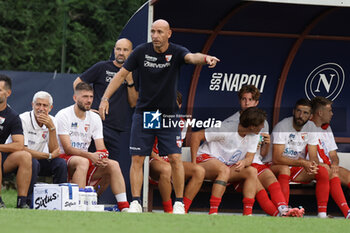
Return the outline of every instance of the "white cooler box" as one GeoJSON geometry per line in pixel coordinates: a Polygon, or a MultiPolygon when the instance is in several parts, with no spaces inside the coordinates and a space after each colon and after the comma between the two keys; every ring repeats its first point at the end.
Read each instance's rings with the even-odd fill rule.
{"type": "Polygon", "coordinates": [[[33,207],[35,209],[60,210],[77,210],[79,202],[79,188],[77,184],[67,183],[61,184],[35,184],[34,188],[33,207]]]}

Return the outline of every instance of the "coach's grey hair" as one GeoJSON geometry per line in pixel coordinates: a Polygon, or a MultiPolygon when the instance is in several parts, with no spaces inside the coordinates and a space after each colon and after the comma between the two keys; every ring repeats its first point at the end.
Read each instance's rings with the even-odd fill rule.
{"type": "Polygon", "coordinates": [[[47,92],[43,91],[40,91],[36,93],[35,94],[33,97],[33,98],[32,102],[35,103],[36,99],[40,98],[41,99],[48,99],[49,101],[50,106],[54,105],[53,104],[53,99],[51,95],[47,92]]]}

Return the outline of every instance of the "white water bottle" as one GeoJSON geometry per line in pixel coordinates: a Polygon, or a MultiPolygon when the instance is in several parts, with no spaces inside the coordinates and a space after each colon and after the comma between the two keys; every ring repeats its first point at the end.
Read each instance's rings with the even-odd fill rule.
{"type": "Polygon", "coordinates": [[[78,209],[82,211],[86,211],[87,210],[86,199],[86,195],[85,190],[84,188],[80,188],[79,191],[79,202],[78,209]]]}
{"type": "Polygon", "coordinates": [[[92,197],[91,204],[93,205],[97,205],[98,203],[96,190],[95,189],[92,193],[92,197]]]}
{"type": "Polygon", "coordinates": [[[97,203],[97,195],[93,187],[91,186],[86,186],[85,190],[87,201],[87,209],[89,210],[93,210],[97,203]]]}

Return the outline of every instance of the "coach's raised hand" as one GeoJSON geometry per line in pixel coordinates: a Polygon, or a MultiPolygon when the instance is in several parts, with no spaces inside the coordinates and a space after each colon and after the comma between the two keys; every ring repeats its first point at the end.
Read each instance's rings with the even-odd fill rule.
{"type": "Polygon", "coordinates": [[[217,58],[218,57],[207,55],[205,57],[205,63],[208,64],[209,69],[210,68],[214,68],[216,66],[217,62],[221,61],[217,58]]]}

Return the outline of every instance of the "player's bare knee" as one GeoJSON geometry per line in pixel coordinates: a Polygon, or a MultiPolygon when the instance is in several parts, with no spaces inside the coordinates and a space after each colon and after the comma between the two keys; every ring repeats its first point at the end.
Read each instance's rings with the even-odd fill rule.
{"type": "Polygon", "coordinates": [[[230,168],[225,165],[223,166],[221,166],[218,173],[218,178],[219,176],[221,180],[228,180],[230,175],[230,168]]]}
{"type": "Polygon", "coordinates": [[[193,177],[194,177],[199,180],[204,180],[205,174],[205,169],[202,167],[198,165],[195,165],[194,168],[194,173],[193,177]]]}
{"type": "Polygon", "coordinates": [[[250,177],[257,177],[257,169],[256,169],[253,167],[249,166],[245,168],[246,170],[247,176],[250,177]]]}
{"type": "Polygon", "coordinates": [[[118,162],[114,160],[108,160],[107,165],[107,167],[105,168],[109,169],[110,173],[117,173],[121,172],[120,166],[118,162]]]}
{"type": "Polygon", "coordinates": [[[171,168],[175,170],[180,169],[181,169],[182,166],[183,168],[183,164],[181,160],[172,160],[170,161],[169,159],[170,165],[171,163],[171,168]]]}
{"type": "Polygon", "coordinates": [[[18,154],[20,157],[20,161],[19,159],[20,165],[21,166],[30,167],[31,169],[32,163],[32,157],[30,153],[26,151],[19,151],[18,154]]]}
{"type": "Polygon", "coordinates": [[[170,179],[172,171],[171,166],[167,164],[165,167],[165,164],[161,167],[160,172],[160,176],[169,177],[169,179],[170,179]]]}
{"type": "Polygon", "coordinates": [[[171,167],[169,166],[166,167],[170,167],[170,169],[166,169],[162,170],[161,171],[159,175],[159,180],[170,182],[171,180],[171,167]]]}
{"type": "Polygon", "coordinates": [[[181,155],[179,154],[173,154],[168,156],[169,160],[170,163],[173,164],[177,164],[182,163],[181,155]]]}
{"type": "Polygon", "coordinates": [[[89,167],[89,160],[85,158],[79,157],[79,161],[76,164],[76,168],[75,166],[76,171],[87,172],[89,167]]]}

